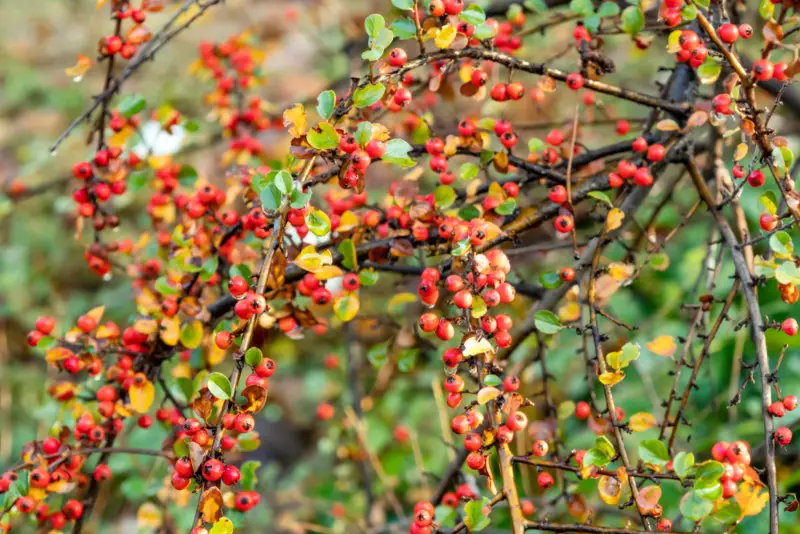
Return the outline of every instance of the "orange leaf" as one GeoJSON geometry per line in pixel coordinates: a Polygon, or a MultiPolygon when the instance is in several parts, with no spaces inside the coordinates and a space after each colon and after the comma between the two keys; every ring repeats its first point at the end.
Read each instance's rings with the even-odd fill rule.
{"type": "Polygon", "coordinates": [[[81,80],[87,71],[94,65],[94,61],[89,57],[82,55],[78,55],[77,61],[75,65],[65,69],[65,74],[73,78],[73,80],[77,82],[81,80]]]}
{"type": "Polygon", "coordinates": [[[662,335],[647,343],[646,344],[646,348],[657,355],[668,357],[672,357],[677,347],[677,344],[672,336],[662,335]]]}
{"type": "Polygon", "coordinates": [[[762,511],[769,499],[769,493],[761,488],[756,486],[751,483],[745,481],[739,484],[738,490],[734,497],[740,508],[743,517],[757,515],[762,511]]]}
{"type": "Polygon", "coordinates": [[[200,508],[203,520],[207,523],[215,523],[220,519],[223,502],[222,495],[220,489],[216,487],[212,487],[205,491],[201,497],[200,508]]]}

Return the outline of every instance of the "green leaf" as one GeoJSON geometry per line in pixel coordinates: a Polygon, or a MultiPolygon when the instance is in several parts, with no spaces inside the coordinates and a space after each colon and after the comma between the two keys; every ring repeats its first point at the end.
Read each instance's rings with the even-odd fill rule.
{"type": "Polygon", "coordinates": [[[677,453],[673,461],[673,467],[675,472],[678,476],[682,480],[692,473],[695,461],[693,453],[687,453],[683,451],[677,453]]]}
{"type": "Polygon", "coordinates": [[[471,250],[471,246],[468,239],[465,239],[458,242],[451,250],[451,255],[459,257],[464,255],[471,250]]]}
{"type": "Polygon", "coordinates": [[[777,210],[778,202],[776,195],[773,191],[766,191],[760,195],[758,200],[761,204],[770,214],[775,215],[777,214],[777,210]]]}
{"type": "Polygon", "coordinates": [[[319,237],[327,235],[330,231],[331,225],[330,218],[321,210],[313,209],[306,217],[306,223],[310,231],[315,235],[319,237]]]}
{"type": "Polygon", "coordinates": [[[528,142],[528,147],[530,152],[537,152],[543,149],[545,146],[544,142],[540,138],[532,137],[528,142]]]}
{"type": "Polygon", "coordinates": [[[302,192],[301,188],[294,188],[290,195],[290,207],[297,209],[302,209],[306,206],[312,195],[312,192],[310,188],[306,188],[306,190],[302,192]]]}
{"type": "Polygon", "coordinates": [[[464,507],[464,516],[463,521],[469,531],[476,532],[485,529],[491,522],[489,517],[484,514],[484,508],[488,507],[490,500],[484,497],[481,501],[475,500],[468,502],[464,507]]]}
{"type": "Polygon", "coordinates": [[[451,186],[445,185],[439,185],[434,191],[434,201],[436,207],[445,209],[454,203],[456,199],[456,192],[451,186]]]}
{"type": "Polygon", "coordinates": [[[368,84],[355,90],[353,97],[354,105],[359,108],[368,107],[379,101],[385,92],[385,86],[380,82],[376,84],[368,84]]]}
{"type": "Polygon", "coordinates": [[[769,243],[770,247],[777,255],[793,255],[793,244],[791,236],[786,231],[779,231],[770,236],[769,243]]]}
{"type": "Polygon", "coordinates": [[[537,13],[542,13],[546,12],[549,8],[544,0],[525,0],[524,5],[526,8],[537,13]]]}
{"type": "Polygon", "coordinates": [[[385,21],[384,17],[378,14],[371,14],[365,19],[364,26],[367,33],[372,39],[375,39],[381,29],[385,28],[385,21]]]}
{"type": "Polygon", "coordinates": [[[606,204],[610,207],[613,207],[613,204],[607,194],[603,192],[599,191],[593,191],[588,193],[588,197],[589,196],[597,200],[606,204]]]}
{"type": "Polygon", "coordinates": [[[483,23],[475,27],[473,34],[474,38],[481,40],[489,39],[495,36],[496,30],[493,26],[487,23],[483,23]]]}
{"type": "Polygon", "coordinates": [[[363,52],[362,51],[361,58],[367,61],[373,62],[378,60],[384,54],[384,50],[380,48],[374,48],[363,52]]]}
{"type": "Polygon", "coordinates": [[[469,162],[461,165],[459,171],[459,178],[462,180],[470,180],[478,176],[480,170],[478,166],[473,163],[469,162]]]}
{"type": "Polygon", "coordinates": [[[338,147],[339,143],[339,135],[333,127],[332,125],[326,122],[318,123],[317,129],[310,129],[307,135],[307,140],[312,147],[318,150],[330,150],[338,147]]]}
{"type": "Polygon", "coordinates": [[[413,166],[417,163],[407,155],[413,148],[408,142],[400,138],[395,138],[390,140],[386,144],[386,148],[382,160],[395,164],[402,167],[409,167],[413,166]]]}
{"type": "Polygon", "coordinates": [[[146,105],[145,99],[142,96],[130,94],[132,95],[126,95],[120,102],[117,108],[121,115],[127,118],[129,118],[145,109],[146,105]]]}
{"type": "Polygon", "coordinates": [[[240,482],[243,490],[247,491],[251,491],[255,490],[257,482],[257,471],[261,465],[260,461],[249,460],[243,463],[240,468],[241,477],[240,482]]]}
{"type": "Polygon", "coordinates": [[[626,343],[619,351],[611,352],[606,355],[606,359],[609,365],[615,369],[622,369],[627,367],[632,362],[638,359],[640,354],[640,348],[638,344],[626,343]]]}
{"type": "Polygon", "coordinates": [[[332,116],[336,103],[336,93],[332,90],[327,90],[320,93],[317,100],[317,106],[316,108],[319,115],[326,120],[332,116]]]}
{"type": "Polygon", "coordinates": [[[710,501],[715,501],[719,499],[722,495],[722,486],[720,483],[716,483],[705,488],[699,488],[695,487],[693,491],[698,495],[703,498],[710,501]]]}
{"type": "Polygon", "coordinates": [[[374,285],[377,283],[379,276],[378,272],[371,268],[361,270],[358,274],[361,286],[369,287],[374,285]]]}
{"type": "Polygon", "coordinates": [[[240,276],[246,280],[250,280],[252,273],[249,267],[245,264],[236,264],[229,267],[228,273],[230,277],[240,276]]]}
{"type": "Polygon", "coordinates": [[[502,379],[496,375],[492,374],[488,374],[484,379],[484,385],[487,386],[491,386],[495,387],[501,385],[502,383],[502,379]]]}
{"type": "Polygon", "coordinates": [[[592,465],[601,468],[603,468],[610,463],[610,458],[605,452],[593,447],[587,450],[584,456],[583,465],[592,465]]]}
{"type": "Polygon", "coordinates": [[[656,465],[664,465],[670,461],[669,453],[665,444],[659,440],[644,440],[639,445],[639,456],[641,461],[656,465]]]}
{"type": "Polygon", "coordinates": [[[775,272],[775,277],[778,282],[782,284],[800,284],[800,271],[792,261],[786,261],[777,268],[775,272]]]}
{"type": "Polygon", "coordinates": [[[201,280],[206,282],[211,279],[216,272],[219,264],[219,257],[215,255],[210,257],[203,263],[200,276],[201,280]]]}
{"type": "Polygon", "coordinates": [[[338,247],[338,251],[343,255],[342,266],[349,270],[354,271],[357,269],[357,257],[355,245],[352,240],[348,238],[341,242],[338,247]]]}
{"type": "Polygon", "coordinates": [[[606,1],[601,4],[597,10],[597,15],[601,17],[608,17],[617,15],[620,13],[620,9],[617,3],[609,1],[606,1]]]}
{"type": "Polygon", "coordinates": [[[166,276],[162,276],[155,280],[154,287],[159,293],[163,295],[175,295],[180,293],[181,289],[169,284],[166,276]]]}
{"type": "Polygon", "coordinates": [[[702,7],[704,9],[708,10],[708,9],[710,5],[710,0],[695,0],[696,1],[694,3],[698,6],[702,7]]]}
{"type": "Polygon", "coordinates": [[[719,462],[715,461],[708,461],[695,465],[695,478],[694,487],[697,489],[708,489],[719,483],[721,477],[724,473],[725,470],[723,465],[719,462]]]}
{"type": "Polygon", "coordinates": [[[413,4],[414,4],[413,0],[392,0],[392,5],[397,8],[403,10],[409,10],[413,9],[413,4]]]}
{"type": "Polygon", "coordinates": [[[263,355],[261,350],[257,347],[250,347],[245,353],[245,361],[249,366],[254,367],[258,366],[263,360],[263,355]]]}
{"type": "Polygon", "coordinates": [[[397,37],[401,39],[409,39],[416,36],[416,27],[413,21],[408,16],[394,20],[390,28],[397,37]]]}
{"type": "Polygon", "coordinates": [[[759,15],[765,20],[769,20],[772,16],[774,12],[774,4],[769,0],[761,0],[759,7],[759,15]]]}
{"type": "Polygon", "coordinates": [[[405,348],[398,354],[396,362],[398,370],[404,373],[410,372],[414,368],[419,352],[419,348],[405,348]]]}
{"type": "Polygon", "coordinates": [[[718,78],[722,70],[721,63],[708,59],[697,69],[698,76],[702,84],[710,84],[715,82],[718,78]]]}
{"type": "Polygon", "coordinates": [[[558,273],[551,271],[547,271],[540,274],[538,278],[541,283],[545,289],[554,289],[559,287],[562,285],[562,281],[558,273]]]}
{"type": "Polygon", "coordinates": [[[475,4],[470,4],[459,14],[459,18],[464,21],[474,26],[480,25],[486,21],[486,16],[483,10],[479,5],[475,4]]]}
{"type": "Polygon", "coordinates": [[[583,19],[583,24],[587,29],[590,33],[594,33],[599,29],[601,22],[601,17],[596,14],[590,14],[583,19]]]}
{"type": "Polygon", "coordinates": [[[281,170],[276,173],[274,180],[274,184],[278,190],[285,195],[290,193],[289,192],[293,189],[294,183],[293,177],[287,170],[281,170]]]}
{"type": "Polygon", "coordinates": [[[709,514],[714,509],[714,504],[710,501],[703,498],[694,491],[690,491],[681,499],[680,506],[680,510],[684,517],[685,517],[691,521],[699,521],[709,514]]]}
{"type": "Polygon", "coordinates": [[[516,198],[508,198],[502,203],[493,210],[498,214],[506,216],[513,214],[516,208],[516,198]]]}
{"type": "Polygon", "coordinates": [[[571,0],[569,5],[569,9],[574,13],[579,15],[586,16],[594,13],[594,8],[593,4],[591,0],[571,0]]]}
{"type": "Polygon", "coordinates": [[[724,524],[730,524],[738,521],[741,517],[741,509],[738,503],[734,500],[728,500],[717,506],[712,516],[716,520],[724,524]]]}
{"type": "Polygon", "coordinates": [[[277,210],[281,204],[283,195],[276,185],[273,183],[269,183],[260,194],[260,200],[264,209],[269,210],[277,210]]]}
{"type": "Polygon", "coordinates": [[[440,528],[444,528],[451,529],[456,526],[458,517],[458,509],[450,506],[441,505],[436,507],[434,515],[436,519],[436,522],[440,528]]]}
{"type": "Polygon", "coordinates": [[[552,311],[546,310],[539,310],[534,316],[534,324],[537,330],[544,334],[554,334],[564,328],[564,327],[559,319],[552,311]]]}
{"type": "Polygon", "coordinates": [[[203,337],[203,327],[201,322],[197,320],[184,324],[180,332],[180,341],[183,346],[190,349],[196,348],[201,344],[203,337]]]}
{"type": "Polygon", "coordinates": [[[388,356],[389,346],[390,341],[388,341],[372,346],[367,352],[367,360],[375,367],[381,367],[385,363],[388,356]]]}
{"type": "Polygon", "coordinates": [[[185,188],[191,188],[194,184],[198,177],[198,173],[192,166],[183,164],[178,174],[178,180],[181,186],[185,188]]]}
{"type": "Polygon", "coordinates": [[[637,35],[644,27],[645,20],[644,18],[644,14],[641,8],[637,6],[629,6],[622,12],[621,17],[622,27],[625,32],[631,35],[637,35]]]}
{"type": "Polygon", "coordinates": [[[697,18],[698,10],[694,5],[684,5],[681,11],[682,18],[687,21],[694,20],[697,18]]]}
{"type": "Polygon", "coordinates": [[[208,375],[208,389],[214,396],[220,399],[227,400],[232,398],[232,387],[228,377],[218,372],[214,372],[208,375]]]}
{"type": "Polygon", "coordinates": [[[471,205],[466,205],[459,209],[458,213],[458,217],[465,221],[470,221],[479,217],[480,217],[480,211],[475,205],[469,204],[471,205]]]}
{"type": "Polygon", "coordinates": [[[354,134],[354,138],[359,145],[364,146],[372,139],[373,124],[367,121],[364,121],[359,123],[354,134]]]}
{"type": "Polygon", "coordinates": [[[394,38],[394,34],[390,29],[386,28],[382,28],[378,33],[372,44],[373,48],[380,50],[381,55],[385,49],[391,44],[394,38]]]}

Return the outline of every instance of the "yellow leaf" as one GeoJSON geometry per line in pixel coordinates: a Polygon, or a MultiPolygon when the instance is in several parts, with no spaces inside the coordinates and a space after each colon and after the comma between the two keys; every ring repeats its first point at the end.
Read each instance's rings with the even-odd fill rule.
{"type": "Polygon", "coordinates": [[[127,418],[132,416],[132,412],[126,407],[118,403],[116,404],[115,405],[115,413],[121,417],[123,418],[127,418]]]}
{"type": "Polygon", "coordinates": [[[598,378],[601,383],[612,387],[617,384],[625,378],[625,373],[621,371],[617,371],[611,372],[602,373],[598,378]]]}
{"type": "Polygon", "coordinates": [[[62,347],[55,347],[46,351],[45,358],[47,362],[52,363],[62,360],[74,355],[72,351],[66,348],[62,347]]]}
{"type": "Polygon", "coordinates": [[[158,324],[156,320],[152,319],[140,319],[135,321],[132,327],[135,331],[143,334],[150,335],[156,332],[158,328],[158,324]]]}
{"type": "Polygon", "coordinates": [[[575,302],[569,302],[562,306],[558,310],[558,314],[559,320],[563,323],[568,323],[576,321],[580,318],[580,305],[575,302]]]}
{"type": "Polygon", "coordinates": [[[341,234],[349,231],[357,227],[359,223],[359,219],[353,212],[348,210],[341,215],[340,219],[339,224],[336,229],[337,232],[341,234]]]}
{"type": "Polygon", "coordinates": [[[485,338],[476,339],[475,337],[469,337],[464,343],[464,349],[463,353],[465,357],[469,358],[469,357],[493,352],[493,348],[490,342],[485,338]]]}
{"type": "Polygon", "coordinates": [[[634,270],[633,265],[616,262],[614,262],[610,264],[609,263],[608,272],[612,279],[618,282],[622,282],[626,280],[633,274],[634,270]]]}
{"type": "Polygon", "coordinates": [[[769,492],[746,481],[739,484],[737,492],[734,497],[741,510],[741,517],[756,515],[762,511],[769,499],[769,492]]]}
{"type": "Polygon", "coordinates": [[[289,125],[288,130],[292,137],[298,137],[304,135],[307,130],[307,122],[305,110],[302,104],[297,104],[283,113],[284,123],[289,125]]]}
{"type": "Polygon", "coordinates": [[[360,301],[357,294],[353,293],[347,293],[337,298],[334,302],[334,311],[337,317],[343,322],[347,322],[353,319],[358,313],[360,306],[360,301]]]}
{"type": "Polygon", "coordinates": [[[606,228],[608,231],[612,231],[620,227],[625,216],[624,212],[618,208],[614,208],[608,212],[606,223],[606,228]]]}
{"type": "Polygon", "coordinates": [[[163,318],[160,322],[160,339],[166,344],[170,346],[174,346],[178,343],[180,336],[180,321],[176,316],[171,318],[163,318]]]}
{"type": "Polygon", "coordinates": [[[658,355],[668,357],[672,357],[677,347],[675,340],[672,336],[662,335],[649,342],[645,345],[648,350],[658,355]]]}
{"type": "Polygon", "coordinates": [[[339,266],[324,266],[320,269],[314,273],[316,278],[321,281],[327,280],[333,278],[340,277],[344,275],[343,271],[339,266]]]}
{"type": "Polygon", "coordinates": [[[451,45],[455,38],[457,34],[457,28],[451,24],[447,24],[435,33],[434,42],[436,46],[440,49],[446,49],[451,45]]]}
{"type": "Polygon", "coordinates": [[[73,78],[73,80],[77,82],[81,80],[85,73],[94,65],[94,61],[89,57],[82,55],[78,55],[76,64],[73,66],[65,69],[65,74],[73,78]]]}
{"type": "Polygon", "coordinates": [[[216,523],[219,519],[223,501],[220,489],[216,487],[211,487],[203,493],[200,502],[200,508],[203,520],[208,523],[216,523]]]}
{"type": "Polygon", "coordinates": [[[598,491],[601,498],[607,505],[618,505],[622,493],[622,487],[619,481],[614,477],[603,475],[598,479],[598,491]]]}
{"type": "Polygon", "coordinates": [[[681,50],[680,40],[681,30],[674,30],[669,35],[666,50],[671,54],[675,54],[681,50]]]}
{"type": "Polygon", "coordinates": [[[148,165],[153,169],[157,170],[165,166],[171,162],[171,155],[165,155],[163,156],[150,156],[147,160],[148,165]]]}
{"type": "Polygon", "coordinates": [[[120,131],[111,136],[108,140],[108,145],[113,148],[119,148],[123,147],[128,139],[132,136],[135,131],[134,128],[127,126],[120,131]]]}
{"type": "Polygon", "coordinates": [[[484,405],[500,396],[501,395],[501,391],[495,387],[489,386],[483,388],[478,392],[477,397],[477,401],[479,405],[484,405]]]}
{"type": "Polygon", "coordinates": [[[394,311],[397,307],[417,301],[417,295],[413,293],[407,292],[402,292],[394,295],[392,297],[388,303],[387,308],[390,312],[394,311]]]}
{"type": "Polygon", "coordinates": [[[155,389],[153,384],[148,380],[142,386],[132,385],[129,390],[130,402],[132,408],[139,413],[146,413],[152,404],[155,394],[155,389]]]}
{"type": "Polygon", "coordinates": [[[189,349],[193,349],[199,346],[203,338],[203,328],[202,323],[198,320],[196,320],[191,323],[184,326],[180,333],[180,339],[183,346],[189,349]]]}
{"type": "Polygon", "coordinates": [[[213,525],[208,534],[233,534],[234,530],[234,526],[231,520],[223,516],[213,525]]]}
{"type": "Polygon", "coordinates": [[[652,414],[644,412],[639,412],[630,417],[629,426],[633,432],[639,432],[645,431],[655,426],[657,422],[655,418],[652,414]]]}
{"type": "Polygon", "coordinates": [[[733,159],[735,161],[739,161],[743,159],[747,154],[749,149],[747,143],[738,143],[733,159]]]}
{"type": "Polygon", "coordinates": [[[85,315],[86,315],[94,319],[99,324],[104,314],[105,306],[98,306],[88,311],[85,315]]]}
{"type": "Polygon", "coordinates": [[[677,122],[671,119],[663,119],[657,123],[656,128],[661,131],[679,131],[680,127],[677,122]]]}
{"type": "Polygon", "coordinates": [[[159,507],[149,501],[140,506],[137,512],[137,521],[139,529],[147,528],[156,529],[162,525],[162,513],[159,507]]]}

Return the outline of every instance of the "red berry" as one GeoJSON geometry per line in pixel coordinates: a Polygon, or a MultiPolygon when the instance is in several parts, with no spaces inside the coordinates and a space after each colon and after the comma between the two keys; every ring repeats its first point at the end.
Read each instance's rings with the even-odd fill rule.
{"type": "Polygon", "coordinates": [[[470,309],[472,305],[473,299],[473,295],[469,289],[464,289],[457,292],[454,297],[454,302],[456,306],[462,309],[470,309]]]}
{"type": "Polygon", "coordinates": [[[568,87],[572,90],[576,91],[582,88],[584,84],[584,79],[582,75],[578,73],[570,73],[566,79],[566,83],[568,87]]]}
{"type": "Polygon", "coordinates": [[[491,88],[490,93],[490,97],[494,100],[500,102],[506,101],[508,97],[507,92],[507,88],[506,84],[502,83],[497,83],[491,88]]]}
{"type": "Polygon", "coordinates": [[[786,409],[784,405],[781,401],[776,401],[769,405],[768,412],[774,417],[782,417],[785,415],[786,409]]]}
{"type": "Polygon", "coordinates": [[[105,464],[100,464],[96,466],[93,472],[93,479],[97,482],[104,482],[110,479],[112,475],[111,469],[105,464]]]}
{"type": "Polygon", "coordinates": [[[222,482],[226,485],[231,486],[235,484],[240,480],[241,476],[240,472],[238,468],[232,465],[226,465],[222,477],[222,482]]]}
{"type": "Polygon", "coordinates": [[[40,332],[45,335],[49,335],[53,330],[55,326],[55,322],[53,318],[49,317],[39,317],[35,323],[35,328],[40,332]]]}
{"type": "Polygon", "coordinates": [[[727,453],[730,446],[729,442],[719,441],[712,446],[711,453],[713,459],[722,462],[727,458],[727,453]]]}
{"type": "Polygon", "coordinates": [[[656,525],[658,532],[672,532],[672,521],[667,518],[662,517],[658,521],[656,525]]]}
{"type": "Polygon", "coordinates": [[[174,489],[179,490],[179,491],[185,489],[190,485],[191,479],[182,477],[177,473],[173,473],[171,480],[172,485],[174,489]]]}
{"type": "Polygon", "coordinates": [[[769,60],[765,59],[758,59],[753,65],[752,69],[754,78],[760,81],[766,81],[770,80],[773,76],[774,72],[774,66],[769,60]]]}
{"type": "Polygon", "coordinates": [[[761,214],[759,219],[759,223],[762,230],[769,232],[775,229],[778,225],[779,221],[777,217],[768,212],[761,214]]]}
{"type": "Polygon", "coordinates": [[[486,462],[486,457],[478,451],[475,451],[468,454],[466,461],[467,465],[472,469],[477,471],[481,469],[485,466],[486,462]]]}
{"type": "Polygon", "coordinates": [[[212,458],[205,461],[201,468],[201,475],[207,480],[213,482],[220,480],[224,472],[224,467],[221,461],[212,458]]]}
{"type": "Polygon", "coordinates": [[[719,27],[717,32],[721,40],[725,43],[729,44],[735,42],[739,36],[739,32],[738,28],[735,24],[729,23],[725,23],[719,27]]]}
{"type": "Polygon", "coordinates": [[[487,83],[488,79],[488,74],[484,70],[480,69],[474,69],[471,74],[471,83],[476,86],[481,87],[487,83]]]}
{"type": "Polygon", "coordinates": [[[630,123],[626,120],[619,120],[616,124],[616,130],[617,134],[621,136],[626,135],[630,130],[630,123]]]}
{"type": "Polygon", "coordinates": [[[575,275],[575,270],[570,267],[563,267],[559,272],[559,277],[562,282],[573,282],[575,275]]]}
{"type": "Polygon", "coordinates": [[[504,391],[509,392],[515,392],[519,390],[521,384],[519,378],[513,375],[510,375],[505,378],[503,382],[503,387],[504,391]]]}
{"type": "Polygon", "coordinates": [[[638,137],[633,141],[632,146],[632,150],[640,153],[645,151],[648,147],[648,143],[644,137],[638,137]]]}
{"type": "Polygon", "coordinates": [[[241,433],[245,433],[249,432],[253,429],[255,425],[255,421],[252,415],[248,413],[241,413],[236,416],[234,423],[234,431],[241,433]]]}
{"type": "Polygon", "coordinates": [[[783,400],[784,407],[789,411],[793,411],[798,405],[798,398],[793,395],[786,395],[783,400]]]}
{"type": "Polygon", "coordinates": [[[682,49],[690,51],[697,47],[700,42],[699,36],[694,31],[690,30],[683,30],[679,37],[679,43],[682,49]]]}
{"type": "Polygon", "coordinates": [[[577,419],[581,420],[585,420],[591,416],[591,408],[589,404],[585,401],[581,401],[577,403],[575,413],[577,419]]]}
{"type": "Polygon", "coordinates": [[[764,172],[759,169],[755,169],[749,174],[747,178],[749,185],[753,187],[761,187],[765,182],[764,172]]]}
{"type": "Polygon", "coordinates": [[[777,443],[783,446],[787,445],[791,442],[792,438],[792,431],[787,427],[779,427],[775,432],[774,436],[777,443]]]}
{"type": "Polygon", "coordinates": [[[653,144],[648,148],[647,153],[647,159],[652,162],[657,162],[663,160],[665,155],[665,149],[663,145],[659,144],[653,144]]]}
{"type": "Polygon", "coordinates": [[[548,489],[553,486],[554,480],[551,474],[547,472],[540,472],[537,478],[537,482],[540,488],[544,489],[548,489]]]}
{"type": "Polygon", "coordinates": [[[748,39],[752,37],[754,32],[753,27],[748,24],[741,24],[738,28],[738,32],[740,37],[744,39],[748,39]]]}
{"type": "Polygon", "coordinates": [[[551,201],[557,204],[564,204],[567,200],[567,191],[565,187],[561,185],[555,185],[550,191],[548,195],[551,201]]]}
{"type": "Polygon", "coordinates": [[[403,49],[399,48],[395,48],[390,51],[389,57],[389,64],[395,67],[400,67],[404,65],[407,61],[407,53],[403,49]]]}
{"type": "Polygon", "coordinates": [[[556,230],[560,233],[568,233],[572,231],[574,227],[574,223],[573,218],[569,215],[559,215],[554,221],[554,225],[556,230]]]}
{"type": "Polygon", "coordinates": [[[782,331],[786,334],[790,336],[795,336],[798,331],[798,322],[793,318],[787,318],[782,322],[781,327],[782,331]]]}

